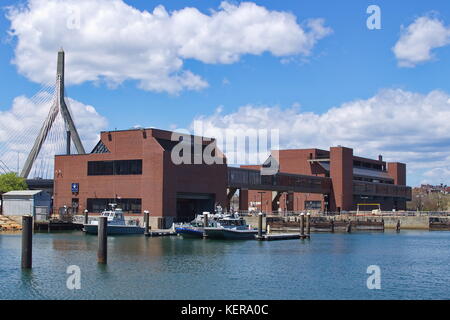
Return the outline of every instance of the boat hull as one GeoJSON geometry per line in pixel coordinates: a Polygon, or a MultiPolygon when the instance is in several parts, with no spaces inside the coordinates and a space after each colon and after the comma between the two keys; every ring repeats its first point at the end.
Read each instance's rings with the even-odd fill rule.
{"type": "Polygon", "coordinates": [[[233,240],[254,240],[258,232],[257,230],[240,230],[221,228],[208,228],[205,230],[206,236],[210,239],[233,240]]]}
{"type": "Polygon", "coordinates": [[[204,234],[203,228],[199,228],[181,227],[176,227],[175,229],[176,233],[186,238],[203,238],[203,234],[204,234]]]}
{"type": "MultiPolygon", "coordinates": [[[[135,226],[110,225],[108,225],[107,228],[107,234],[110,235],[116,235],[135,234],[144,234],[145,229],[141,227],[135,226]]],[[[85,224],[83,232],[84,231],[88,234],[98,234],[98,225],[85,224]]]]}

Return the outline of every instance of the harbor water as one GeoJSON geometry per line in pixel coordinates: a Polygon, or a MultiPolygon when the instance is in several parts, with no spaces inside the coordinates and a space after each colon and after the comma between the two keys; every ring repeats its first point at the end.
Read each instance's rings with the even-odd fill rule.
{"type": "Polygon", "coordinates": [[[106,266],[97,264],[97,237],[75,232],[35,233],[33,239],[33,270],[23,272],[20,267],[21,247],[21,234],[0,234],[0,299],[215,299],[398,299],[450,299],[450,232],[402,231],[398,233],[313,234],[311,240],[268,241],[219,241],[176,237],[108,236],[108,262],[106,266]],[[368,290],[367,280],[371,275],[366,272],[370,265],[380,266],[381,274],[381,290],[368,290]],[[81,288],[70,290],[66,283],[71,274],[67,274],[67,268],[73,265],[79,267],[81,288]]]}

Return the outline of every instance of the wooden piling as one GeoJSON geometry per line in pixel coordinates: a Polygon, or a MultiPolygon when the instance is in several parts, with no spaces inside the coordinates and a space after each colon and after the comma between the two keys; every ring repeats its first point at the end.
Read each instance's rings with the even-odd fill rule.
{"type": "Polygon", "coordinates": [[[300,215],[300,236],[303,240],[305,238],[304,227],[304,225],[305,219],[303,211],[300,215]]]}
{"type": "Polygon", "coordinates": [[[310,225],[311,227],[310,218],[310,214],[309,211],[306,215],[306,237],[309,238],[310,238],[310,225]]]}
{"type": "Polygon", "coordinates": [[[349,220],[347,225],[347,229],[346,227],[348,233],[351,233],[352,229],[351,220],[349,220]]]}
{"type": "MultiPolygon", "coordinates": [[[[205,212],[203,213],[204,223],[204,228],[205,228],[209,227],[208,226],[208,216],[209,212],[205,212]]],[[[204,229],[203,236],[203,238],[207,238],[206,230],[204,229]]]]}
{"type": "Polygon", "coordinates": [[[145,228],[144,235],[148,236],[149,234],[149,212],[150,211],[146,210],[144,212],[144,218],[145,228]]]}
{"type": "Polygon", "coordinates": [[[21,267],[24,269],[32,269],[32,243],[33,221],[33,216],[22,216],[22,248],[21,267]]]}
{"type": "Polygon", "coordinates": [[[334,219],[331,219],[330,223],[331,225],[331,232],[334,233],[334,219]]]}
{"type": "Polygon", "coordinates": [[[261,211],[258,215],[258,238],[262,238],[263,219],[263,214],[261,211]]]}
{"type": "Polygon", "coordinates": [[[98,253],[97,255],[99,264],[107,264],[107,217],[99,217],[98,230],[98,253]]]}
{"type": "Polygon", "coordinates": [[[84,211],[84,224],[87,225],[88,223],[88,211],[86,208],[84,211]]]}
{"type": "Polygon", "coordinates": [[[400,232],[401,224],[399,219],[396,226],[396,231],[399,232],[400,232]]]}

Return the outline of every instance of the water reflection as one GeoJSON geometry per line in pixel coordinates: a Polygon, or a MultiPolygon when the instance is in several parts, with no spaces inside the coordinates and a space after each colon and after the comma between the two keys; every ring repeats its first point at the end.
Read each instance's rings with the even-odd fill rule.
{"type": "Polygon", "coordinates": [[[33,269],[21,271],[20,266],[21,235],[0,235],[0,299],[37,299],[41,298],[74,299],[188,299],[192,298],[205,299],[377,299],[401,298],[405,299],[443,297],[450,297],[450,288],[446,285],[450,280],[450,275],[447,271],[450,260],[450,255],[446,255],[450,233],[403,232],[399,235],[395,233],[374,234],[366,233],[340,234],[315,234],[310,241],[293,240],[269,242],[261,241],[218,241],[177,237],[147,238],[143,236],[108,236],[108,265],[97,264],[97,237],[78,232],[34,234],[33,269]],[[377,293],[369,292],[365,286],[367,266],[371,264],[379,264],[383,270],[383,290],[377,293]],[[68,265],[78,265],[81,270],[81,290],[71,292],[66,286],[67,277],[66,270],[68,265]]]}

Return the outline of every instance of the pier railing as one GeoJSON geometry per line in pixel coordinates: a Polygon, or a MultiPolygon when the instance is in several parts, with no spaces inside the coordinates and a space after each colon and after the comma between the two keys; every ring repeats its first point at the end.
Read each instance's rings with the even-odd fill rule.
{"type": "MultiPolygon", "coordinates": [[[[435,216],[435,217],[442,216],[450,216],[450,211],[379,211],[378,213],[374,213],[370,211],[366,211],[332,212],[323,212],[317,211],[306,210],[302,211],[279,211],[263,212],[266,216],[281,217],[291,217],[300,216],[301,213],[305,213],[309,212],[313,216],[343,216],[347,215],[360,216],[371,216],[375,217],[380,216],[426,216],[430,217],[435,216]]],[[[257,216],[259,212],[253,211],[236,211],[242,216],[257,216]]]]}

